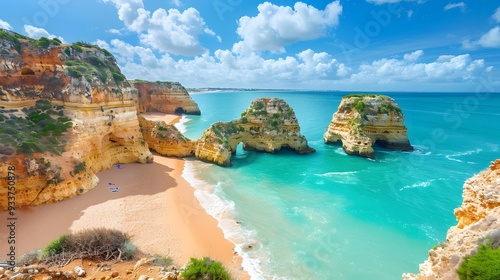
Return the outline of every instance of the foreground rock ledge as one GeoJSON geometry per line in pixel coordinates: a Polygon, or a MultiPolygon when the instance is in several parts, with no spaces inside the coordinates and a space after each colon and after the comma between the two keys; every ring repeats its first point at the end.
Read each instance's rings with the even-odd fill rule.
{"type": "Polygon", "coordinates": [[[403,280],[433,280],[437,279],[458,280],[459,277],[456,271],[460,266],[464,257],[471,255],[476,250],[482,242],[490,237],[500,236],[500,160],[495,160],[488,169],[469,179],[465,183],[463,187],[463,202],[461,206],[454,211],[456,217],[459,225],[451,227],[448,231],[446,239],[446,243],[439,245],[429,251],[429,258],[424,263],[420,265],[420,273],[415,275],[408,273],[403,275],[403,280]]]}
{"type": "Polygon", "coordinates": [[[345,152],[351,155],[357,155],[369,158],[374,158],[375,154],[372,145],[376,144],[388,149],[406,151],[413,151],[407,136],[407,130],[404,124],[404,117],[402,111],[392,98],[382,95],[370,95],[357,94],[346,96],[342,99],[337,111],[333,116],[333,118],[324,135],[324,142],[328,144],[341,141],[345,152]]]}
{"type": "Polygon", "coordinates": [[[204,132],[202,137],[196,141],[195,156],[199,159],[225,166],[231,166],[231,155],[236,153],[236,148],[239,143],[243,143],[243,148],[247,150],[254,150],[272,153],[285,149],[289,149],[301,154],[308,154],[316,151],[308,146],[306,138],[300,134],[300,128],[297,119],[293,110],[284,100],[275,98],[260,98],[253,101],[248,108],[241,114],[241,118],[227,123],[219,122],[213,124],[204,132]]]}

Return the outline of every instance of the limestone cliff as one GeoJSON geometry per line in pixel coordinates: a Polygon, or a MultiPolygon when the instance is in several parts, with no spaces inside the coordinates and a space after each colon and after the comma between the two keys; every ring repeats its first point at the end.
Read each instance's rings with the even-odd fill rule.
{"type": "Polygon", "coordinates": [[[407,137],[407,130],[404,124],[404,117],[402,111],[392,98],[382,95],[348,95],[343,98],[324,136],[324,143],[333,143],[341,141],[345,152],[352,155],[358,155],[363,157],[374,158],[375,154],[372,145],[376,144],[389,149],[407,151],[412,151],[413,147],[411,146],[407,137]]]}
{"type": "Polygon", "coordinates": [[[480,243],[489,238],[496,238],[497,240],[500,235],[500,160],[495,160],[488,169],[469,179],[465,183],[463,187],[463,202],[461,206],[454,211],[458,221],[458,225],[450,228],[447,233],[446,242],[429,251],[429,258],[420,266],[420,274],[403,274],[403,279],[408,280],[430,280],[445,279],[450,280],[459,279],[458,274],[456,272],[465,256],[469,256],[477,250],[480,243]]]}
{"type": "MultiPolygon", "coordinates": [[[[98,180],[94,174],[117,163],[138,162],[151,162],[152,156],[140,132],[137,117],[136,104],[138,99],[137,90],[130,86],[120,71],[113,56],[107,51],[85,43],[63,44],[56,39],[44,39],[34,40],[18,34],[0,29],[0,138],[0,185],[7,185],[6,171],[10,165],[16,168],[16,201],[18,206],[53,202],[82,193],[94,187],[98,180]]],[[[0,210],[6,209],[7,201],[7,190],[3,187],[0,191],[0,210]]]]}
{"type": "Polygon", "coordinates": [[[171,157],[186,157],[194,155],[194,150],[195,142],[190,140],[183,135],[175,126],[167,124],[163,121],[157,121],[149,120],[139,115],[139,121],[142,133],[142,134],[150,149],[155,151],[161,155],[171,157]]]}
{"type": "Polygon", "coordinates": [[[218,122],[211,125],[197,141],[195,149],[195,156],[200,159],[225,166],[231,166],[231,155],[236,152],[236,148],[239,143],[243,143],[243,148],[249,150],[254,150],[272,153],[276,152],[282,149],[289,149],[302,154],[310,153],[316,151],[308,146],[306,138],[300,134],[300,128],[297,119],[293,110],[284,100],[275,98],[260,98],[253,101],[247,109],[241,114],[241,118],[227,123],[218,122]]]}
{"type": "Polygon", "coordinates": [[[132,86],[138,90],[139,94],[139,101],[137,109],[139,113],[150,112],[159,112],[173,114],[183,114],[181,113],[189,114],[200,115],[200,110],[197,104],[190,96],[184,87],[180,83],[164,82],[153,82],[131,81],[132,86]]]}

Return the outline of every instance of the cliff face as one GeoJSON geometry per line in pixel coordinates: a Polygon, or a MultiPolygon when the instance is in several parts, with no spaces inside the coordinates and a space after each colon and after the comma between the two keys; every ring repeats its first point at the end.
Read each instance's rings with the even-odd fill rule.
{"type": "Polygon", "coordinates": [[[173,114],[183,114],[181,113],[189,114],[200,115],[200,110],[198,106],[195,102],[189,95],[185,88],[180,83],[164,82],[145,82],[131,81],[132,86],[138,90],[139,94],[139,101],[137,109],[139,113],[150,112],[159,112],[173,114]]]}
{"type": "MultiPolygon", "coordinates": [[[[152,156],[139,130],[136,107],[138,91],[132,88],[120,71],[113,56],[106,51],[95,46],[84,44],[63,45],[56,40],[45,39],[35,40],[8,31],[0,30],[0,138],[0,174],[4,175],[9,166],[14,166],[16,174],[16,205],[35,205],[57,201],[85,192],[95,186],[98,180],[94,173],[110,167],[116,163],[139,162],[145,163],[152,161],[152,156]]],[[[7,190],[3,188],[0,192],[0,210],[6,209],[7,201],[7,190]]],[[[7,177],[0,177],[0,185],[7,185],[7,177]]]]}
{"type": "Polygon", "coordinates": [[[246,111],[241,114],[241,118],[227,123],[218,122],[211,125],[197,141],[195,149],[195,156],[200,159],[225,166],[231,166],[231,155],[234,154],[239,143],[243,143],[243,148],[249,150],[254,150],[272,153],[276,152],[282,149],[290,149],[298,153],[304,154],[316,151],[307,145],[307,141],[305,137],[300,134],[300,128],[294,112],[284,100],[273,98],[260,98],[253,101],[246,111]]]}
{"type": "Polygon", "coordinates": [[[465,183],[463,187],[463,202],[461,206],[454,211],[458,221],[458,225],[450,228],[447,234],[446,242],[429,251],[429,259],[420,265],[420,274],[403,274],[403,279],[410,280],[459,279],[458,275],[455,271],[459,268],[464,256],[470,255],[478,249],[479,244],[491,237],[497,239],[500,234],[500,160],[495,160],[488,169],[469,179],[465,183]]]}
{"type": "Polygon", "coordinates": [[[195,142],[190,140],[183,135],[175,126],[167,124],[163,121],[158,121],[148,120],[141,116],[139,116],[139,121],[143,136],[147,143],[150,149],[155,151],[161,155],[171,157],[186,157],[194,155],[194,150],[195,142]]]}
{"type": "Polygon", "coordinates": [[[376,144],[389,149],[408,151],[412,151],[413,147],[411,146],[407,137],[407,130],[404,124],[404,117],[401,110],[391,97],[380,95],[350,95],[343,98],[324,136],[324,143],[333,143],[341,141],[345,152],[352,155],[358,155],[363,157],[374,158],[375,155],[372,146],[376,144]]]}

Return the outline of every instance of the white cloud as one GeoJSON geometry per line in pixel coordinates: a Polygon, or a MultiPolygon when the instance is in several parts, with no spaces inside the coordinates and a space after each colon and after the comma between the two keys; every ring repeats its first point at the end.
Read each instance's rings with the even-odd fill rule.
{"type": "Polygon", "coordinates": [[[500,6],[496,9],[495,13],[492,16],[493,19],[498,23],[500,23],[500,6]]]}
{"type": "Polygon", "coordinates": [[[11,30],[13,29],[11,25],[7,22],[1,19],[0,20],[0,28],[6,29],[7,30],[11,30]]]}
{"type": "Polygon", "coordinates": [[[496,26],[483,35],[477,40],[473,41],[469,40],[466,40],[462,42],[462,48],[466,49],[471,50],[477,49],[478,47],[489,48],[500,48],[500,26],[496,26]]]}
{"type": "Polygon", "coordinates": [[[407,11],[407,15],[408,19],[411,19],[414,13],[414,11],[410,9],[410,10],[407,11]]]}
{"type": "Polygon", "coordinates": [[[500,46],[500,26],[496,26],[489,31],[485,34],[478,40],[478,44],[483,47],[488,48],[499,48],[500,46]]]}
{"type": "Polygon", "coordinates": [[[56,38],[64,42],[64,39],[61,37],[51,34],[47,31],[45,29],[29,25],[24,25],[24,29],[28,36],[35,39],[40,39],[38,38],[45,37],[51,39],[56,38]]]}
{"type": "Polygon", "coordinates": [[[423,50],[418,50],[408,54],[404,54],[403,58],[407,61],[414,61],[418,60],[419,57],[424,54],[423,50]]]}
{"type": "MultiPolygon", "coordinates": [[[[110,2],[114,4],[118,11],[119,19],[123,21],[127,29],[131,31],[137,32],[142,43],[159,51],[179,55],[192,56],[206,52],[199,42],[198,37],[203,34],[207,34],[216,38],[218,37],[213,31],[209,29],[197,10],[193,8],[189,8],[182,12],[176,9],[165,10],[160,8],[152,13],[144,8],[143,0],[101,0],[105,2],[110,2]]],[[[181,4],[178,0],[173,2],[181,4]]]]}
{"type": "Polygon", "coordinates": [[[177,7],[181,5],[181,4],[180,0],[171,0],[170,2],[176,6],[177,6],[177,7]]]}
{"type": "Polygon", "coordinates": [[[301,2],[296,2],[293,8],[289,6],[278,6],[269,2],[265,2],[257,6],[259,12],[257,16],[253,17],[244,16],[239,19],[237,32],[244,41],[235,44],[234,50],[247,50],[256,51],[267,50],[275,52],[283,52],[286,45],[296,42],[314,39],[324,36],[328,29],[338,26],[339,22],[339,16],[342,11],[342,7],[339,1],[335,1],[328,4],[324,10],[319,10],[314,7],[301,2]]]}
{"type": "Polygon", "coordinates": [[[377,5],[381,5],[389,3],[397,3],[403,1],[401,0],[365,0],[369,3],[372,3],[377,5]]]}
{"type": "Polygon", "coordinates": [[[443,8],[446,12],[447,11],[451,9],[458,8],[463,12],[465,11],[466,5],[464,2],[460,2],[458,3],[449,3],[443,8]]]}
{"type": "Polygon", "coordinates": [[[454,82],[456,83],[473,80],[484,72],[486,72],[484,59],[471,60],[470,55],[466,54],[456,56],[452,55],[443,55],[438,57],[434,62],[426,63],[416,63],[406,58],[414,56],[415,52],[405,56],[404,60],[392,59],[382,59],[373,61],[371,64],[363,64],[359,67],[359,71],[351,76],[352,83],[383,83],[390,84],[400,82],[412,82],[417,84],[444,82],[454,82]]]}
{"type": "Polygon", "coordinates": [[[123,35],[121,31],[117,29],[113,29],[115,28],[107,30],[107,32],[112,33],[110,34],[123,35]]]}
{"type": "Polygon", "coordinates": [[[179,81],[188,87],[250,87],[273,88],[330,89],[351,90],[361,88],[369,90],[393,90],[400,89],[425,90],[434,90],[441,85],[443,90],[464,90],[467,83],[472,88],[480,75],[493,71],[491,66],[487,66],[483,59],[472,60],[469,54],[457,55],[442,55],[429,62],[419,62],[425,52],[419,50],[405,54],[400,59],[384,58],[364,63],[357,67],[350,67],[340,62],[330,54],[307,49],[294,55],[283,55],[272,58],[264,58],[259,53],[251,52],[243,55],[226,49],[218,49],[213,54],[205,53],[189,59],[174,59],[168,54],[156,54],[152,48],[137,46],[118,40],[113,40],[108,44],[103,41],[97,41],[96,44],[111,51],[116,57],[124,74],[130,79],[135,79],[179,81]]]}

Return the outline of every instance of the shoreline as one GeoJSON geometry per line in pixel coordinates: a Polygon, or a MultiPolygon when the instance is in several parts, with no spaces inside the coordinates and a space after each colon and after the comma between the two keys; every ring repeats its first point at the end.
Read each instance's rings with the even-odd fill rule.
{"type": "MultiPolygon", "coordinates": [[[[17,222],[18,230],[16,238],[17,259],[28,252],[43,248],[51,241],[59,236],[87,228],[98,227],[113,228],[129,234],[132,242],[140,251],[150,254],[158,254],[171,257],[175,265],[182,266],[192,257],[201,258],[207,256],[221,262],[235,279],[249,279],[249,275],[242,269],[242,258],[234,252],[235,245],[225,238],[217,220],[208,214],[198,201],[194,193],[195,189],[182,176],[185,160],[165,157],[155,154],[153,163],[147,164],[134,163],[118,165],[97,174],[100,181],[96,187],[85,194],[55,203],[18,209],[17,214],[17,222]]],[[[171,124],[178,122],[182,116],[174,115],[164,115],[163,120],[171,124]]],[[[0,220],[7,220],[7,212],[0,212],[0,220]]],[[[2,231],[0,240],[7,240],[2,231]]],[[[4,244],[0,244],[0,250],[5,251],[4,244]]]]}

